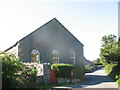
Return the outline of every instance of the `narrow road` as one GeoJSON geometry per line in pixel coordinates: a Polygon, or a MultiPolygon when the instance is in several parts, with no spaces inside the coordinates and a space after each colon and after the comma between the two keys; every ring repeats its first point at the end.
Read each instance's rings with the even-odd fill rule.
{"type": "Polygon", "coordinates": [[[101,69],[100,69],[91,73],[86,73],[87,80],[86,81],[86,82],[80,84],[68,85],[56,87],[57,88],[118,88],[118,85],[115,83],[114,82],[111,78],[106,75],[103,68],[101,69]]]}
{"type": "Polygon", "coordinates": [[[114,82],[111,78],[106,75],[104,69],[102,69],[104,68],[100,69],[92,73],[87,73],[86,76],[88,78],[87,82],[81,84],[82,87],[85,88],[118,88],[118,85],[115,83],[114,82]]]}

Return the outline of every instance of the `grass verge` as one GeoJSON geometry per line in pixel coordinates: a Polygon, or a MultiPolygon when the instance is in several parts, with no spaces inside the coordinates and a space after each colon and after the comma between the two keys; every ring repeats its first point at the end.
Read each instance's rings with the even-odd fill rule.
{"type": "Polygon", "coordinates": [[[120,73],[118,70],[119,67],[117,65],[113,64],[108,64],[110,65],[106,65],[105,68],[105,73],[115,81],[118,85],[120,88],[120,77],[119,73],[120,73]]]}
{"type": "Polygon", "coordinates": [[[116,82],[120,88],[120,77],[116,82]]]}

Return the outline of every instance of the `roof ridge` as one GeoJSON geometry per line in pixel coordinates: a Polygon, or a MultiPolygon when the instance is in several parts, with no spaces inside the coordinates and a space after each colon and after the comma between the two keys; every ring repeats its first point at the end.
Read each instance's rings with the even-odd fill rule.
{"type": "Polygon", "coordinates": [[[47,24],[54,20],[55,19],[56,20],[58,19],[54,18],[50,20],[49,21],[42,25],[41,26],[30,33],[18,41],[18,42],[22,40],[36,31],[43,27],[47,24]]]}
{"type": "Polygon", "coordinates": [[[69,34],[73,36],[73,38],[74,38],[80,43],[84,46],[72,33],[63,25],[61,24],[63,23],[61,23],[55,18],[58,23],[63,27],[64,27],[69,34]]]}
{"type": "Polygon", "coordinates": [[[60,23],[56,18],[54,18],[50,20],[38,28],[33,31],[29,34],[24,37],[18,41],[13,45],[4,51],[7,51],[11,48],[15,47],[19,41],[23,40],[24,39],[33,33],[46,25],[52,21],[55,20],[64,28],[65,28],[65,29],[69,34],[73,36],[73,38],[75,38],[78,42],[84,46],[73,34],[69,31],[68,30],[65,26],[60,23]]]}
{"type": "Polygon", "coordinates": [[[19,40],[14,44],[8,48],[4,50],[5,52],[16,46],[18,43],[20,41],[24,39],[33,33],[41,28],[55,19],[56,20],[58,19],[54,18],[50,20],[46,23],[41,26],[30,33],[21,39],[19,40]]]}

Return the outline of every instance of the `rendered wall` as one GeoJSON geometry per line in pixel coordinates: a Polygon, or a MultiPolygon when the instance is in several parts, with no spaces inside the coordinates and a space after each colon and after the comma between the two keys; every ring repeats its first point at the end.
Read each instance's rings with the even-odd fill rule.
{"type": "Polygon", "coordinates": [[[82,64],[84,62],[85,58],[83,56],[83,45],[70,34],[61,24],[57,22],[57,20],[53,19],[55,20],[53,20],[47,24],[37,30],[29,35],[25,38],[21,40],[20,39],[19,45],[19,49],[21,50],[19,54],[23,60],[28,61],[30,62],[31,60],[31,52],[34,48],[35,49],[39,50],[40,54],[40,59],[43,63],[48,62],[46,63],[51,63],[52,55],[52,51],[54,50],[58,50],[59,52],[59,58],[60,63],[70,63],[70,57],[69,59],[70,50],[74,50],[75,54],[76,65],[77,64],[82,64]]]}

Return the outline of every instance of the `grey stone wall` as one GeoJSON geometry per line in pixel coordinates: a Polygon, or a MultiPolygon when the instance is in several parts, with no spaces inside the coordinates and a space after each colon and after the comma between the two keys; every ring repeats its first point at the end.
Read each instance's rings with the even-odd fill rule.
{"type": "Polygon", "coordinates": [[[76,79],[64,78],[57,78],[57,83],[78,83],[82,80],[79,79],[76,79]]]}
{"type": "Polygon", "coordinates": [[[36,82],[38,85],[41,84],[49,84],[50,82],[50,63],[44,63],[40,64],[42,63],[31,62],[27,62],[25,63],[26,62],[22,63],[26,65],[30,68],[35,67],[37,70],[38,71],[36,75],[37,79],[36,82]]]}
{"type": "MultiPolygon", "coordinates": [[[[31,68],[33,67],[37,67],[36,68],[38,72],[36,75],[37,78],[36,83],[36,84],[40,85],[41,84],[46,84],[44,85],[50,84],[50,69],[51,71],[50,67],[50,63],[41,63],[43,64],[39,63],[33,62],[35,63],[31,62],[33,63],[26,62],[28,63],[22,63],[24,64],[31,68]]],[[[78,79],[66,78],[57,78],[57,83],[78,83],[82,80],[78,79]]]]}

